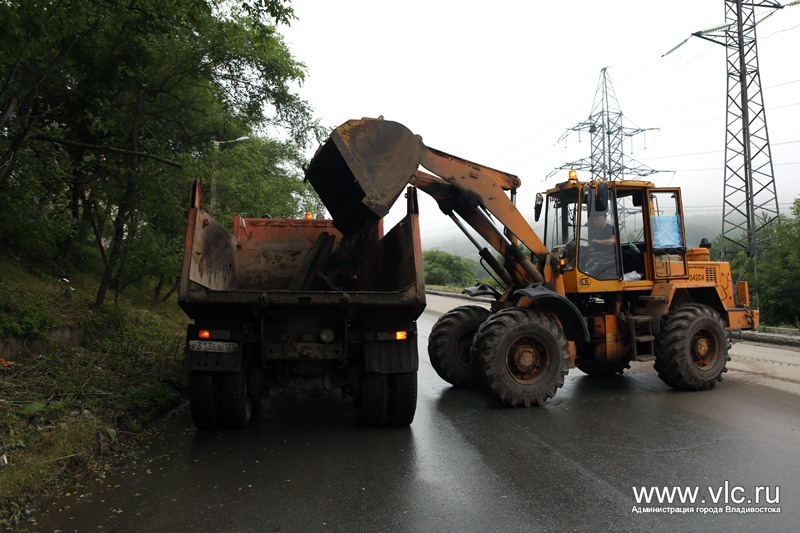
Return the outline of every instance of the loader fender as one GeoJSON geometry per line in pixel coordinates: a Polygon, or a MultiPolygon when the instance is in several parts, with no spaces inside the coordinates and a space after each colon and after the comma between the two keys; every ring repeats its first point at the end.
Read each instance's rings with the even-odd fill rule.
{"type": "Polygon", "coordinates": [[[514,294],[518,296],[524,296],[532,299],[535,304],[540,304],[540,307],[551,310],[561,324],[568,339],[571,340],[578,340],[582,337],[585,343],[590,343],[590,335],[587,324],[579,310],[573,303],[564,296],[539,284],[538,286],[530,286],[523,289],[517,290],[514,294]]]}

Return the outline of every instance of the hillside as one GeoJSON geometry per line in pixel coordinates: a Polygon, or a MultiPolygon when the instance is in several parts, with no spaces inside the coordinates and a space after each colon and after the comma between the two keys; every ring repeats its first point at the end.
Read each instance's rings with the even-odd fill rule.
{"type": "Polygon", "coordinates": [[[37,253],[37,257],[13,250],[0,257],[0,386],[0,454],[3,458],[0,469],[0,526],[12,527],[36,496],[57,491],[63,476],[81,477],[102,469],[107,455],[139,434],[149,423],[183,400],[184,378],[182,361],[183,333],[187,320],[172,297],[166,302],[153,298],[153,286],[129,286],[114,302],[96,310],[92,305],[103,267],[98,254],[88,248],[80,248],[69,263],[40,259],[52,254],[37,253]]]}

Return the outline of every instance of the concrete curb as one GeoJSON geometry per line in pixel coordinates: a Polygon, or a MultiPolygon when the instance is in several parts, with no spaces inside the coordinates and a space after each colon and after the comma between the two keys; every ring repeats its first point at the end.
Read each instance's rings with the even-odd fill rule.
{"type": "Polygon", "coordinates": [[[795,347],[800,348],[800,336],[783,334],[757,332],[751,331],[732,332],[732,341],[740,340],[744,341],[795,347]]]}
{"type": "Polygon", "coordinates": [[[759,333],[764,333],[784,335],[795,336],[800,336],[800,330],[791,328],[786,328],[766,326],[761,326],[759,329],[759,333]]]}
{"type": "Polygon", "coordinates": [[[489,303],[494,300],[489,298],[483,297],[473,297],[463,294],[433,289],[426,289],[426,293],[441,296],[471,301],[476,301],[485,303],[489,303]]]}

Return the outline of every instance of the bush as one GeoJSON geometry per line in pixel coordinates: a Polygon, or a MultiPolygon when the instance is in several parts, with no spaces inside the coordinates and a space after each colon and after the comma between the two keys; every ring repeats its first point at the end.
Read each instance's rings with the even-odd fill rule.
{"type": "Polygon", "coordinates": [[[425,283],[429,285],[436,285],[458,287],[462,287],[471,285],[475,282],[476,278],[474,271],[476,263],[459,256],[455,255],[439,250],[431,250],[423,252],[423,258],[425,274],[425,283]]]}

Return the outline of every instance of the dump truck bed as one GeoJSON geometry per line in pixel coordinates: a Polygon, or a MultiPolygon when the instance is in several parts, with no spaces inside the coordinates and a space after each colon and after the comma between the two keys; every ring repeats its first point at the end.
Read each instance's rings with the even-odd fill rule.
{"type": "Polygon", "coordinates": [[[416,217],[406,217],[384,236],[380,221],[355,235],[345,236],[328,220],[297,220],[235,217],[232,234],[200,207],[192,207],[189,219],[179,301],[182,308],[193,319],[222,313],[262,314],[267,307],[274,313],[276,308],[307,309],[329,308],[352,315],[380,315],[383,319],[415,320],[424,307],[425,301],[418,227],[416,217]]]}

